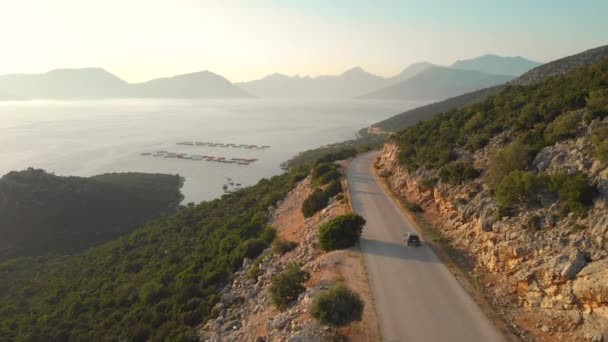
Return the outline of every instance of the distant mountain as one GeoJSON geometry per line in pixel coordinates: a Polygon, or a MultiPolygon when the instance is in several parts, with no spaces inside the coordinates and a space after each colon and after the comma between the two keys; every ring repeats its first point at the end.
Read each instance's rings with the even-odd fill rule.
{"type": "Polygon", "coordinates": [[[82,69],[58,69],[42,74],[16,74],[0,76],[0,94],[6,94],[9,99],[19,98],[36,99],[88,99],[142,97],[192,98],[222,98],[249,97],[246,93],[221,76],[207,71],[199,72],[167,78],[161,78],[141,83],[130,84],[101,68],[86,68],[82,69]]]}
{"type": "Polygon", "coordinates": [[[394,132],[402,130],[421,121],[430,119],[436,115],[442,113],[455,109],[461,108],[474,103],[483,101],[488,97],[499,93],[510,84],[519,85],[526,85],[543,81],[548,77],[560,75],[564,74],[584,65],[590,65],[608,57],[608,45],[588,50],[581,53],[556,60],[537,67],[529,71],[508,83],[482,89],[457,96],[427,105],[409,110],[372,125],[383,130],[394,132]]]}
{"type": "Polygon", "coordinates": [[[83,69],[58,69],[42,74],[20,74],[4,75],[0,76],[0,93],[5,93],[17,97],[39,99],[100,98],[117,97],[124,96],[128,89],[128,83],[100,68],[87,68],[83,69]]]}
{"type": "Polygon", "coordinates": [[[461,70],[438,66],[430,67],[418,74],[406,80],[379,90],[375,91],[364,96],[364,98],[387,99],[414,100],[431,100],[443,99],[483,88],[500,84],[512,79],[512,76],[491,74],[470,70],[461,70]]]}
{"type": "Polygon", "coordinates": [[[388,79],[390,83],[397,83],[405,80],[417,75],[426,70],[430,68],[435,66],[434,64],[427,62],[419,62],[410,65],[405,69],[397,75],[388,79]]]}
{"type": "Polygon", "coordinates": [[[130,95],[134,97],[173,98],[228,98],[251,97],[246,92],[233,84],[224,77],[208,71],[204,71],[163,78],[154,79],[143,83],[130,84],[130,95]]]}
{"type": "Polygon", "coordinates": [[[515,57],[506,57],[489,54],[466,60],[458,60],[450,66],[455,69],[472,70],[493,74],[519,76],[531,69],[532,69],[542,64],[519,56],[515,57]]]}
{"type": "Polygon", "coordinates": [[[567,73],[583,65],[591,65],[605,58],[608,58],[608,45],[603,46],[588,50],[581,53],[565,57],[542,65],[533,69],[522,75],[513,81],[512,84],[517,84],[524,85],[538,82],[548,77],[560,75],[567,73]]]}
{"type": "Polygon", "coordinates": [[[237,83],[235,84],[254,96],[270,98],[353,98],[369,92],[387,84],[387,80],[382,77],[368,73],[359,67],[355,67],[339,75],[326,75],[315,77],[288,76],[281,74],[273,74],[259,80],[237,83]]]}

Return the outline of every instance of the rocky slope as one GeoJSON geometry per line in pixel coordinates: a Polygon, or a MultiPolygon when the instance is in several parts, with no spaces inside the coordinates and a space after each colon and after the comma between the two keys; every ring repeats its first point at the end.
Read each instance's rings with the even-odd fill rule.
{"type": "Polygon", "coordinates": [[[221,291],[221,301],[214,307],[217,317],[198,328],[200,341],[332,341],[339,337],[335,331],[318,323],[309,315],[309,307],[314,297],[320,290],[325,289],[337,281],[343,281],[362,296],[366,303],[363,321],[339,332],[354,341],[365,341],[378,340],[378,334],[375,323],[375,314],[373,310],[363,268],[357,253],[349,250],[337,251],[326,253],[320,252],[318,244],[318,227],[337,216],[351,211],[347,205],[332,199],[327,207],[312,217],[305,220],[300,211],[302,203],[313,191],[309,177],[301,182],[287,197],[271,209],[269,224],[276,229],[280,238],[298,242],[298,246],[293,250],[283,255],[273,254],[269,248],[256,260],[244,259],[242,268],[237,272],[234,280],[221,291]],[[306,291],[300,295],[296,303],[287,310],[280,312],[272,304],[268,290],[272,276],[281,272],[293,261],[299,262],[311,275],[306,291]]]}
{"type": "Polygon", "coordinates": [[[471,161],[477,170],[482,170],[482,177],[458,186],[448,185],[441,182],[431,187],[421,185],[421,180],[436,177],[437,171],[420,169],[411,173],[400,165],[398,145],[386,144],[377,164],[380,172],[384,173],[390,186],[395,193],[421,205],[428,220],[432,222],[450,242],[452,246],[470,255],[474,261],[474,273],[485,281],[488,296],[503,314],[531,339],[554,341],[607,340],[608,329],[608,167],[593,159],[588,135],[584,132],[576,137],[544,148],[538,153],[533,162],[533,169],[540,172],[583,172],[598,189],[592,206],[585,218],[575,218],[572,214],[560,219],[555,199],[543,198],[541,205],[529,208],[511,217],[496,218],[497,202],[483,182],[491,154],[510,141],[509,132],[504,132],[491,139],[488,145],[472,154],[465,151],[458,151],[461,159],[471,161]],[[539,220],[536,229],[528,227],[531,220],[539,220]]]}

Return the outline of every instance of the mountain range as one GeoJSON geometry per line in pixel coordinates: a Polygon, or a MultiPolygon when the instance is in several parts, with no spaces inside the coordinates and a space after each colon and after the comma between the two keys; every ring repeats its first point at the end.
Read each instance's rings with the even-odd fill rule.
{"type": "MultiPolygon", "coordinates": [[[[386,131],[394,132],[402,130],[419,122],[430,119],[436,115],[483,101],[490,96],[498,94],[509,85],[527,85],[540,82],[550,77],[562,75],[582,66],[594,64],[604,58],[608,58],[608,45],[605,45],[540,65],[526,72],[520,76],[508,82],[469,92],[464,93],[441,101],[415,108],[391,117],[380,122],[376,123],[371,126],[386,131]]],[[[479,69],[487,64],[483,55],[480,59],[479,69]]],[[[463,61],[454,64],[459,64],[472,65],[463,61]]]]}
{"type": "Polygon", "coordinates": [[[385,78],[368,72],[359,67],[352,68],[338,75],[324,75],[315,77],[303,76],[291,76],[275,73],[258,80],[246,82],[232,83],[224,77],[209,71],[203,71],[163,78],[159,78],[140,83],[129,83],[101,68],[67,69],[58,69],[42,74],[22,74],[0,75],[0,99],[90,99],[113,98],[245,98],[249,97],[274,98],[364,98],[402,100],[439,100],[471,91],[506,82],[535,66],[541,64],[519,57],[503,57],[491,55],[486,55],[477,58],[455,62],[451,67],[439,66],[426,62],[414,63],[395,76],[385,78]]]}

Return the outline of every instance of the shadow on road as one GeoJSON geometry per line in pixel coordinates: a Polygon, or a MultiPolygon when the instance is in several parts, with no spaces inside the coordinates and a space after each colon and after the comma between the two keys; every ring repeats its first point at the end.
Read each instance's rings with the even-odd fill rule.
{"type": "Polygon", "coordinates": [[[392,243],[381,241],[362,238],[360,240],[361,251],[365,254],[368,254],[400,259],[413,260],[434,263],[439,263],[439,261],[430,250],[430,248],[423,243],[421,247],[408,247],[403,244],[392,243]]]}

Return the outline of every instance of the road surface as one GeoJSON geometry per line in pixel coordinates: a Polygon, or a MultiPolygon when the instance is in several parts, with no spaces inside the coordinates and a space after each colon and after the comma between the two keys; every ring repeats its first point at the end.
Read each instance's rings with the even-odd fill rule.
{"type": "Polygon", "coordinates": [[[505,341],[501,334],[430,248],[423,243],[421,247],[406,247],[403,242],[403,234],[408,231],[415,232],[416,230],[389,195],[385,192],[372,173],[372,165],[379,152],[373,152],[356,157],[348,167],[347,174],[354,211],[367,219],[360,244],[368,272],[382,336],[384,342],[409,341],[419,342],[436,341],[464,341],[468,342],[487,341],[505,341]]]}

